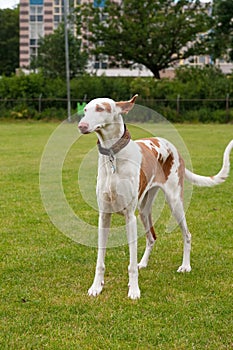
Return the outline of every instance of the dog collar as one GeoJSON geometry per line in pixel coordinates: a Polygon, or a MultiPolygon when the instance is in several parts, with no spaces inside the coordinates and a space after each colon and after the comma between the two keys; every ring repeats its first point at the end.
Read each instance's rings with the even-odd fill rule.
{"type": "Polygon", "coordinates": [[[118,153],[120,151],[125,147],[126,147],[129,142],[131,138],[131,137],[130,133],[126,127],[125,123],[124,126],[124,132],[121,138],[114,144],[110,148],[106,148],[102,147],[99,140],[98,139],[97,144],[99,152],[100,153],[103,155],[109,156],[109,160],[110,160],[113,172],[113,173],[115,172],[115,168],[113,163],[114,159],[114,155],[118,153]]]}
{"type": "Polygon", "coordinates": [[[124,125],[124,133],[120,139],[114,144],[110,148],[106,148],[102,147],[99,140],[98,140],[97,144],[99,152],[104,155],[106,155],[110,157],[113,156],[125,147],[126,147],[129,142],[131,138],[131,136],[125,124],[124,125]]]}

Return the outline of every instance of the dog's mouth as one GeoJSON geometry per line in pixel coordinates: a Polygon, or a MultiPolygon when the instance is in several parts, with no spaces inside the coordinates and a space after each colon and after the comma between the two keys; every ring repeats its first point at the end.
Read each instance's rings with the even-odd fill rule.
{"type": "Polygon", "coordinates": [[[105,127],[105,124],[100,124],[96,126],[94,131],[96,132],[101,130],[101,129],[105,127]]]}
{"type": "Polygon", "coordinates": [[[83,128],[79,127],[79,131],[83,134],[89,134],[93,132],[97,132],[104,128],[105,126],[105,124],[100,124],[94,127],[89,129],[87,128],[83,128]]]}
{"type": "Polygon", "coordinates": [[[84,135],[88,134],[92,133],[91,132],[87,130],[83,130],[79,129],[80,133],[84,135]]]}

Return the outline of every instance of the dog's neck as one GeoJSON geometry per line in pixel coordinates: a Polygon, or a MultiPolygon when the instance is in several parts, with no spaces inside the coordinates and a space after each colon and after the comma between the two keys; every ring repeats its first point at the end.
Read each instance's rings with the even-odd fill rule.
{"type": "Polygon", "coordinates": [[[117,115],[117,116],[113,122],[104,126],[104,128],[102,128],[96,132],[99,141],[102,147],[109,148],[113,146],[123,135],[125,131],[124,123],[122,118],[121,115],[117,115]]]}

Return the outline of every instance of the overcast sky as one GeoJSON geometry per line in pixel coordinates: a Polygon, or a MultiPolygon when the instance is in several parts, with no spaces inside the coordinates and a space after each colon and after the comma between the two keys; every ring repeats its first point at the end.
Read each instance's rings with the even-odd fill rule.
{"type": "Polygon", "coordinates": [[[12,8],[16,5],[19,4],[19,0],[0,0],[0,8],[3,9],[8,8],[12,8]]]}

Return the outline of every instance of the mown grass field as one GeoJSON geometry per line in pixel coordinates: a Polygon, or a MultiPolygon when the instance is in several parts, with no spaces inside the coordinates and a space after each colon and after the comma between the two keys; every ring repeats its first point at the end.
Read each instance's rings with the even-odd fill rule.
{"type": "MultiPolygon", "coordinates": [[[[46,349],[62,350],[85,349],[145,349],[182,350],[197,349],[220,350],[233,348],[232,280],[233,262],[233,169],[225,184],[214,188],[194,188],[191,202],[187,214],[188,224],[193,237],[192,270],[191,274],[179,274],[175,271],[182,261],[182,241],[179,229],[175,229],[172,233],[165,233],[164,219],[169,214],[165,208],[156,225],[158,239],[147,269],[141,270],[139,280],[141,291],[141,299],[133,302],[127,298],[127,286],[128,246],[123,246],[107,250],[105,286],[102,294],[96,298],[87,297],[87,291],[91,284],[94,274],[97,249],[77,244],[57,230],[50,221],[42,204],[39,189],[39,166],[42,153],[49,137],[58,124],[37,122],[0,123],[0,215],[1,219],[0,272],[0,349],[20,350],[29,349],[41,350],[46,349]]],[[[190,152],[194,170],[199,174],[214,175],[220,168],[224,149],[229,140],[233,138],[233,125],[175,125],[190,152]]],[[[73,169],[74,162],[80,162],[87,149],[96,143],[95,135],[90,135],[71,151],[65,163],[64,178],[65,191],[76,212],[81,211],[83,216],[96,224],[97,214],[88,210],[81,201],[77,187],[77,169],[73,169]]],[[[145,242],[144,238],[139,238],[139,259],[144,251],[145,242]]],[[[131,127],[131,132],[134,138],[142,136],[140,129],[131,127]]],[[[146,126],[156,135],[156,125],[151,124],[146,126]]]]}

